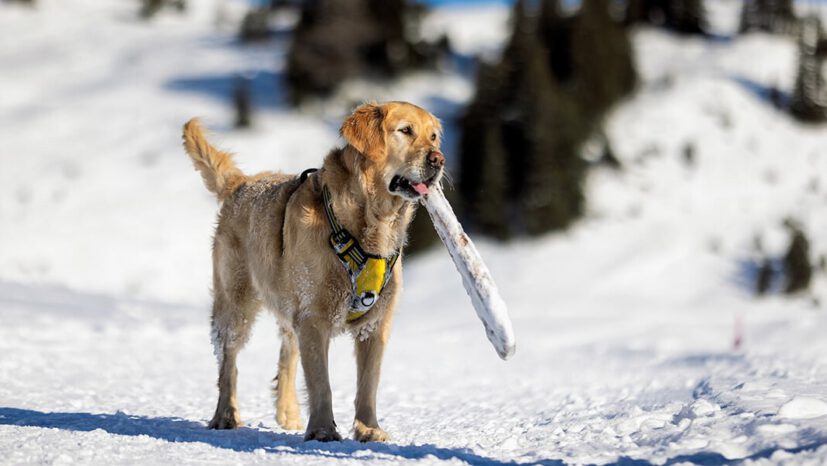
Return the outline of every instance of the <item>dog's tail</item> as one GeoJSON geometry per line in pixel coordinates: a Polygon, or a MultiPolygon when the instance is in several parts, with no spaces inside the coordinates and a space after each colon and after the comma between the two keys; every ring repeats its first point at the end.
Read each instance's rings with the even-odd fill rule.
{"type": "Polygon", "coordinates": [[[190,157],[196,170],[200,172],[207,189],[217,195],[219,200],[223,200],[231,194],[244,180],[245,176],[236,166],[230,153],[218,149],[209,144],[205,136],[199,120],[194,117],[183,126],[183,142],[185,150],[190,157]]]}

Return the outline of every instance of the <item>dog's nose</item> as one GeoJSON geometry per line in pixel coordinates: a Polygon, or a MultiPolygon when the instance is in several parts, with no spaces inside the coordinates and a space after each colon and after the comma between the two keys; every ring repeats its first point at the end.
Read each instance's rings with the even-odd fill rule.
{"type": "Polygon", "coordinates": [[[427,161],[429,165],[435,168],[443,168],[445,161],[444,155],[438,150],[432,149],[429,153],[427,157],[427,161]]]}

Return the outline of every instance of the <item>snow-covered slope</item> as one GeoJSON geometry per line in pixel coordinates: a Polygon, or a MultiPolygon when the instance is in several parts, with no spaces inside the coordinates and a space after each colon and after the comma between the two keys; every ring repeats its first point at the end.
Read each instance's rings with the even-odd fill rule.
{"type": "MultiPolygon", "coordinates": [[[[509,306],[519,347],[516,357],[504,364],[490,348],[446,251],[434,250],[405,264],[406,286],[386,358],[379,396],[380,423],[394,438],[389,445],[301,442],[301,434],[277,428],[269,390],[277,359],[278,339],[273,318],[264,316],[240,360],[239,405],[248,427],[232,432],[208,431],[205,423],[214,409],[216,369],[208,332],[209,247],[216,207],[179,147],[179,126],[192,115],[201,115],[224,146],[235,150],[245,171],[278,168],[294,171],[317,165],[336,139],[342,104],[323,105],[304,113],[286,109],[277,82],[284,56],[267,46],[239,49],[226,25],[216,26],[216,13],[237,18],[237,2],[192,2],[200,8],[184,16],[163,15],[151,23],[137,22],[131,2],[41,0],[36,11],[0,2],[0,256],[0,451],[4,463],[79,463],[478,464],[826,464],[827,459],[827,317],[819,304],[827,299],[824,273],[817,274],[811,293],[795,298],[752,298],[749,283],[758,235],[766,253],[777,257],[786,246],[783,219],[794,216],[809,235],[814,256],[827,252],[825,127],[802,127],[772,108],[765,95],[769,85],[790,92],[796,64],[794,43],[762,34],[707,41],[643,29],[633,33],[643,82],[638,94],[615,110],[606,127],[623,170],[596,169],[588,181],[590,215],[569,232],[502,245],[474,238],[509,306]],[[238,73],[251,73],[259,102],[252,131],[232,131],[229,92],[238,73]],[[693,146],[692,163],[686,163],[686,145],[693,146]]],[[[456,71],[408,76],[391,85],[353,82],[342,90],[342,102],[369,89],[376,98],[410,99],[436,111],[448,123],[474,91],[462,61],[456,71]]],[[[491,5],[445,7],[426,23],[430,35],[446,29],[462,54],[496,54],[507,29],[507,9],[491,5]]],[[[343,432],[351,424],[355,377],[349,341],[341,337],[330,349],[335,413],[343,432]]],[[[716,31],[725,37],[736,23],[737,1],[721,0],[714,5],[716,31]]]]}

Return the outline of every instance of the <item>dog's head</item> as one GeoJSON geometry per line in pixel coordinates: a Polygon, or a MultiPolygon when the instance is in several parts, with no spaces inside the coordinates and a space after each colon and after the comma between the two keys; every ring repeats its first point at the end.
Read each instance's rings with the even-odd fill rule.
{"type": "Polygon", "coordinates": [[[357,108],[343,123],[341,133],[345,140],[371,163],[378,166],[383,181],[389,192],[410,201],[416,201],[423,195],[427,194],[429,187],[439,182],[442,175],[445,159],[440,150],[441,138],[441,124],[435,116],[421,108],[411,104],[402,102],[390,102],[382,104],[365,104],[357,108]]]}

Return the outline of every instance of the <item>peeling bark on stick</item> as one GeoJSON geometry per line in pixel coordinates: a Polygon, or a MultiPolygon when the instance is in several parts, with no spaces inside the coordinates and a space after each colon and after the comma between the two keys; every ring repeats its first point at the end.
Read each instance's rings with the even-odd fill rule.
{"type": "Polygon", "coordinates": [[[465,233],[440,187],[434,186],[421,201],[427,210],[441,240],[445,244],[454,263],[461,276],[464,287],[471,300],[477,315],[484,325],[487,337],[503,360],[510,358],[517,349],[511,321],[505,304],[487,268],[472,241],[465,233]]]}

